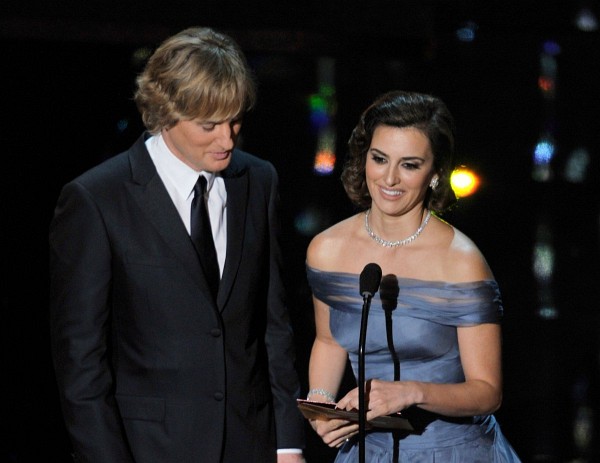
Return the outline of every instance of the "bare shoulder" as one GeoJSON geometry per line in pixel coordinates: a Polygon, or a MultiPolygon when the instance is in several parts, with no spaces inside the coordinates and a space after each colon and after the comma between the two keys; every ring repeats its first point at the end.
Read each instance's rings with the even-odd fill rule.
{"type": "Polygon", "coordinates": [[[348,251],[347,244],[350,238],[355,232],[355,228],[356,216],[353,216],[332,226],[316,235],[309,244],[307,251],[307,263],[309,266],[323,270],[331,270],[339,268],[339,263],[348,251]]]}
{"type": "Polygon", "coordinates": [[[454,228],[454,235],[448,250],[448,261],[453,280],[466,282],[493,279],[493,274],[485,258],[475,243],[467,236],[458,229],[454,228]]]}

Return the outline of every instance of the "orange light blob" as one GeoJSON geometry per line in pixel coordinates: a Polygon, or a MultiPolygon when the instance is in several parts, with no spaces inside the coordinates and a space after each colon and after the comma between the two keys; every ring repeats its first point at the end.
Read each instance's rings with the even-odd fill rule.
{"type": "Polygon", "coordinates": [[[314,171],[318,174],[323,175],[327,175],[333,172],[335,166],[336,158],[335,154],[329,150],[321,150],[317,152],[315,158],[314,167],[314,171]]]}
{"type": "Polygon", "coordinates": [[[543,77],[539,77],[538,81],[538,85],[541,90],[545,92],[549,92],[553,90],[554,88],[554,82],[551,78],[541,76],[543,77]]]}
{"type": "Polygon", "coordinates": [[[451,175],[450,180],[451,186],[457,197],[463,197],[468,196],[476,192],[479,186],[480,181],[477,175],[470,170],[464,167],[456,168],[451,175]]]}

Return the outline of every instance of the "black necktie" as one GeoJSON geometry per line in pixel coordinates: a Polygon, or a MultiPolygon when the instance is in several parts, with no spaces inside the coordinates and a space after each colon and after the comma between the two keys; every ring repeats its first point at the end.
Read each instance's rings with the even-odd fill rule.
{"type": "Polygon", "coordinates": [[[217,294],[219,285],[220,275],[216,251],[211,229],[210,221],[204,197],[207,185],[207,181],[205,177],[200,175],[197,182],[194,187],[194,197],[192,201],[191,212],[191,237],[198,254],[213,296],[215,299],[217,294]]]}

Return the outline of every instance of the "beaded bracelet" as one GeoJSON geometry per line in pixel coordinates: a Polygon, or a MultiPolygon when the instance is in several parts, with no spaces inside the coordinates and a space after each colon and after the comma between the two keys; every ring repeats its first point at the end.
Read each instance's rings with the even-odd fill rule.
{"type": "Polygon", "coordinates": [[[308,392],[307,396],[307,400],[310,400],[310,397],[317,394],[322,396],[326,398],[328,402],[335,402],[335,396],[331,393],[323,389],[318,388],[316,389],[312,389],[308,392]]]}

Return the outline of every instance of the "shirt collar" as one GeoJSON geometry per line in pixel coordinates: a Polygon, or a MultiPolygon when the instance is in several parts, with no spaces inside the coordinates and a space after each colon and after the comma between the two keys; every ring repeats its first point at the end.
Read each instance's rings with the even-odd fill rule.
{"type": "Polygon", "coordinates": [[[196,171],[190,167],[173,154],[166,144],[161,134],[156,134],[145,142],[152,145],[149,151],[155,164],[160,165],[160,170],[172,180],[173,186],[181,197],[187,198],[193,195],[193,189],[200,175],[203,175],[207,180],[207,191],[210,191],[214,182],[215,174],[204,171],[200,172],[196,171]]]}

